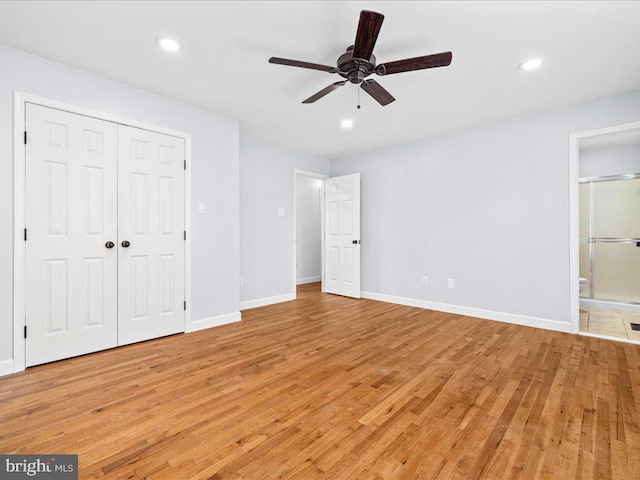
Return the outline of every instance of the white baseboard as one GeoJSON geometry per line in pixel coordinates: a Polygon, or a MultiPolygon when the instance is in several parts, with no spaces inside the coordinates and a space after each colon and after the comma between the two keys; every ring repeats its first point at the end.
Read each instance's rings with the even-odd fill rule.
{"type": "Polygon", "coordinates": [[[288,293],[290,294],[285,294],[271,297],[267,297],[248,301],[240,302],[240,311],[258,307],[279,303],[294,300],[296,299],[296,293],[288,293]]]}
{"type": "Polygon", "coordinates": [[[6,375],[14,373],[14,360],[12,359],[8,359],[0,361],[0,376],[6,375]]]}
{"type": "Polygon", "coordinates": [[[214,317],[200,319],[192,322],[187,326],[186,332],[192,332],[210,328],[227,324],[237,322],[241,320],[241,313],[239,312],[235,312],[214,317]]]}
{"type": "Polygon", "coordinates": [[[298,279],[296,281],[296,285],[300,285],[319,282],[321,281],[321,276],[317,276],[315,277],[310,277],[298,279]]]}
{"type": "Polygon", "coordinates": [[[362,291],[360,296],[364,298],[402,305],[467,316],[484,319],[498,321],[532,327],[569,333],[578,333],[573,331],[572,326],[569,322],[563,322],[547,319],[493,311],[461,306],[395,296],[371,292],[362,291]]]}

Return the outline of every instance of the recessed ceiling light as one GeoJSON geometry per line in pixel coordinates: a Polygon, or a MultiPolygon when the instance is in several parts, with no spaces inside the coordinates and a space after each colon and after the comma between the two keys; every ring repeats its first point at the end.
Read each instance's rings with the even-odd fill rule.
{"type": "Polygon", "coordinates": [[[521,70],[529,71],[530,70],[534,70],[540,67],[543,62],[542,59],[538,58],[534,58],[523,62],[517,67],[521,70]]]}
{"type": "Polygon", "coordinates": [[[342,128],[347,129],[351,128],[354,124],[353,120],[349,119],[344,119],[343,121],[342,119],[341,126],[342,128]]]}
{"type": "Polygon", "coordinates": [[[172,39],[165,37],[158,37],[155,42],[163,49],[170,52],[176,52],[181,50],[181,45],[176,41],[172,39]]]}

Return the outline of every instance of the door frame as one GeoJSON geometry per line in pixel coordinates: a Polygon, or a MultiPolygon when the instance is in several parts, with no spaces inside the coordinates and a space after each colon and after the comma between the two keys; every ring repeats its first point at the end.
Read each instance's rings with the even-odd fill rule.
{"type": "MultiPolygon", "coordinates": [[[[580,141],[590,138],[605,136],[633,130],[640,130],[640,122],[635,122],[598,129],[570,134],[569,140],[569,266],[570,318],[570,332],[602,338],[613,338],[580,331],[579,316],[579,248],[579,149],[580,141]]],[[[633,343],[638,342],[615,338],[615,340],[633,343]]]]}
{"type": "Polygon", "coordinates": [[[293,174],[293,271],[294,299],[297,298],[297,271],[296,267],[297,261],[297,187],[296,187],[298,175],[322,180],[322,185],[320,191],[320,210],[321,232],[321,291],[325,292],[324,279],[324,212],[324,195],[325,187],[324,180],[330,177],[327,175],[315,173],[302,170],[294,169],[293,174]]]}
{"type": "Polygon", "coordinates": [[[26,172],[25,165],[26,151],[24,141],[24,134],[26,126],[25,104],[31,103],[93,118],[177,137],[184,139],[186,164],[184,193],[185,225],[187,236],[185,243],[185,299],[187,303],[184,319],[186,333],[191,320],[191,175],[191,135],[186,133],[116,115],[109,114],[70,104],[21,92],[14,91],[13,126],[14,193],[13,284],[13,373],[26,369],[26,341],[24,337],[26,297],[26,251],[24,237],[24,230],[26,226],[26,172]]]}

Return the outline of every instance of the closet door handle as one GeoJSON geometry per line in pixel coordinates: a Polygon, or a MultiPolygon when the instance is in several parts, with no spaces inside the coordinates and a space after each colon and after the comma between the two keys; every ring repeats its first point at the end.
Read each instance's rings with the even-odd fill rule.
{"type": "Polygon", "coordinates": [[[114,247],[115,246],[114,242],[110,241],[108,241],[107,243],[106,241],[105,247],[108,249],[110,249],[114,247]]]}
{"type": "Polygon", "coordinates": [[[130,246],[130,242],[126,240],[121,243],[122,247],[127,248],[130,246]]]}

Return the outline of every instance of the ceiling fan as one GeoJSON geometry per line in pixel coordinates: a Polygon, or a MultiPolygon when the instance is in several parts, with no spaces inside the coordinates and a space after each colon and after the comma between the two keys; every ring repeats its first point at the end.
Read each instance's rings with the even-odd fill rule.
{"type": "Polygon", "coordinates": [[[448,52],[400,60],[376,65],[376,58],[372,53],[385,16],[371,11],[363,10],[361,12],[354,45],[350,46],[338,59],[336,67],[276,57],[270,57],[269,63],[285,65],[318,70],[338,74],[346,80],[336,82],[313,95],[302,102],[306,104],[314,102],[349,82],[359,84],[361,88],[383,106],[395,101],[394,97],[378,83],[374,80],[365,78],[374,73],[381,76],[436,67],[447,66],[451,63],[452,53],[448,52]]]}

